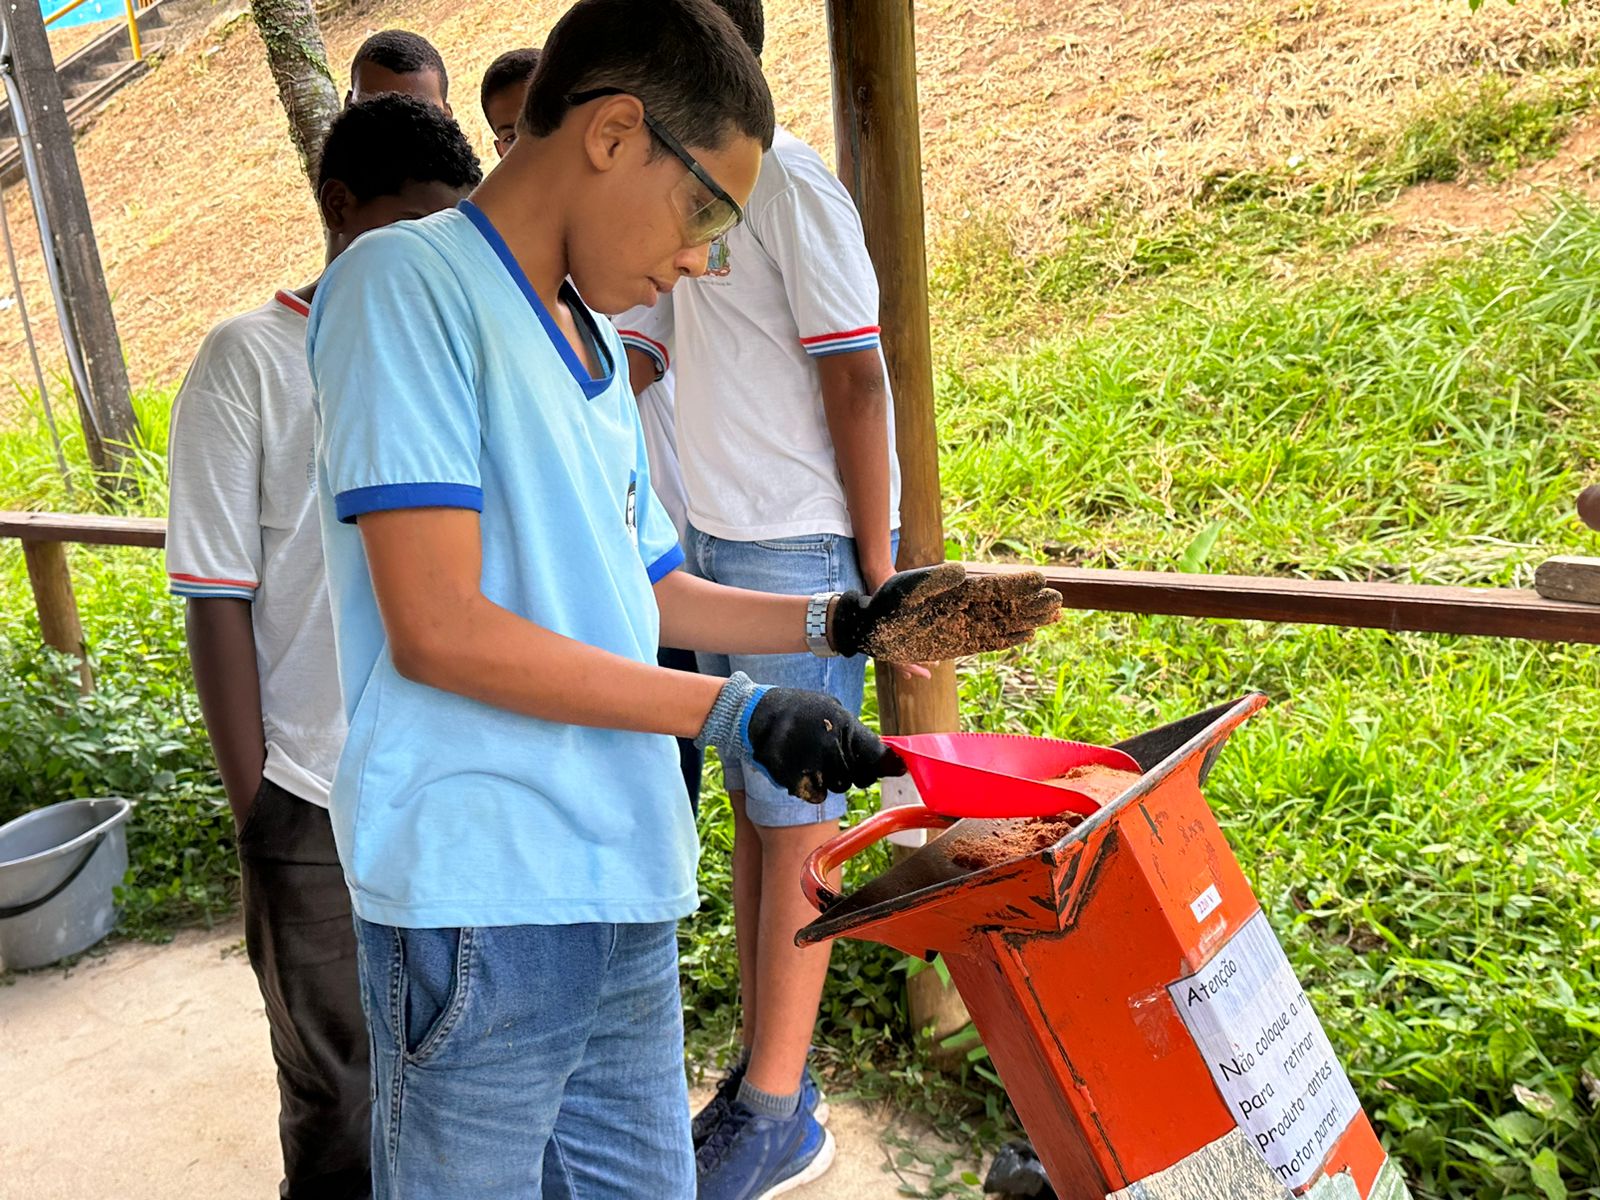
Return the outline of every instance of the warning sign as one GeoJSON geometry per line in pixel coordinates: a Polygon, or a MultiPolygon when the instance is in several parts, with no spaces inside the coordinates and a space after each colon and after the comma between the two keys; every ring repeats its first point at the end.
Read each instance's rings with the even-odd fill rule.
{"type": "Polygon", "coordinates": [[[1328,1040],[1265,917],[1259,910],[1199,972],[1168,987],[1171,997],[1206,1061],[1215,1083],[1241,1127],[1286,1187],[1297,1189],[1308,1183],[1361,1108],[1328,1040]]]}

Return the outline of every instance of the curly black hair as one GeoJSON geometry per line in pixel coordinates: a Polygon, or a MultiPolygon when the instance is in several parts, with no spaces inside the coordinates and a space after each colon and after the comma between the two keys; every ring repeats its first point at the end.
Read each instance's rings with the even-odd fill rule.
{"type": "Polygon", "coordinates": [[[320,155],[317,184],[319,192],[330,180],[340,180],[362,204],[378,196],[397,194],[410,182],[441,182],[459,190],[475,186],[483,178],[479,160],[456,121],[431,104],[403,94],[384,94],[350,105],[334,119],[320,155]]]}
{"type": "Polygon", "coordinates": [[[357,70],[362,63],[369,61],[396,74],[410,74],[431,69],[439,75],[441,97],[447,101],[449,80],[445,64],[438,50],[425,38],[413,32],[397,29],[378,31],[366,39],[356,53],[351,64],[351,80],[353,84],[357,70]]]}
{"type": "Polygon", "coordinates": [[[539,48],[522,48],[508,51],[497,57],[486,70],[480,88],[480,104],[486,113],[491,98],[508,88],[515,86],[525,87],[537,68],[541,52],[539,48]]]}

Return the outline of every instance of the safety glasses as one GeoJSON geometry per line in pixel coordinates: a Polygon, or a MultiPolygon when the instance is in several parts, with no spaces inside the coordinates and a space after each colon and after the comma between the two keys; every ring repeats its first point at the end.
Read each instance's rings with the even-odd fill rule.
{"type": "MultiPolygon", "coordinates": [[[[743,220],[744,214],[741,207],[680,142],[645,110],[642,117],[651,134],[682,162],[689,172],[675,193],[685,221],[685,231],[691,245],[707,244],[726,234],[743,220]],[[701,192],[690,180],[703,186],[705,193],[701,192]]],[[[567,95],[564,100],[574,107],[605,97],[629,94],[624,88],[603,87],[567,95]]]]}

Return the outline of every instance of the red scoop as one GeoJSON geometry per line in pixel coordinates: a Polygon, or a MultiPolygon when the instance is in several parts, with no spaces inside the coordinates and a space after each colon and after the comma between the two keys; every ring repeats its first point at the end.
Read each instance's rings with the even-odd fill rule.
{"type": "Polygon", "coordinates": [[[953,817],[1002,818],[1052,816],[1068,811],[1088,815],[1099,809],[1099,801],[1082,792],[1041,782],[1059,777],[1075,767],[1097,765],[1141,773],[1140,765],[1127,753],[1111,748],[1046,738],[1005,734],[959,733],[884,737],[884,741],[902,756],[928,810],[953,817]]]}

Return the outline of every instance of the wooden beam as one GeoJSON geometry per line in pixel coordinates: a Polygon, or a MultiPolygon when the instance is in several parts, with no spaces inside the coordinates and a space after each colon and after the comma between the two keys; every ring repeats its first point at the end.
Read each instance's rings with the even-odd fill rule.
{"type": "Polygon", "coordinates": [[[978,574],[1038,568],[1071,609],[1267,621],[1503,637],[1553,642],[1600,643],[1600,607],[1544,599],[1532,590],[1314,581],[1278,578],[985,564],[968,564],[968,570],[978,574]]]}
{"type": "Polygon", "coordinates": [[[1534,589],[1544,599],[1600,605],[1600,558],[1558,556],[1545,561],[1535,570],[1534,589]]]}
{"type": "MultiPolygon", "coordinates": [[[[880,286],[879,326],[895,408],[896,441],[902,481],[900,542],[897,564],[901,569],[943,562],[945,556],[930,338],[912,0],[829,0],[828,11],[838,174],[850,192],[861,215],[866,243],[880,286]]],[[[954,664],[934,666],[931,680],[899,678],[886,669],[877,672],[881,722],[887,733],[953,732],[960,727],[954,664]]],[[[942,985],[934,971],[924,971],[907,982],[913,1027],[944,1037],[966,1025],[968,1017],[955,990],[942,985]]]]}
{"type": "MultiPolygon", "coordinates": [[[[1600,643],[1600,606],[1540,597],[1534,590],[1316,581],[1278,578],[968,563],[967,569],[976,574],[1038,569],[1073,609],[1346,626],[1504,637],[1555,642],[1600,643]]],[[[0,539],[163,548],[166,524],[163,519],[0,511],[0,539]]],[[[903,696],[908,689],[884,670],[879,687],[903,696]]],[[[929,721],[914,714],[903,731],[939,731],[913,728],[929,721]]]]}
{"type": "Polygon", "coordinates": [[[42,638],[46,644],[64,653],[75,655],[79,659],[80,693],[87,694],[93,690],[93,676],[87,661],[84,636],[76,604],[64,545],[59,542],[29,542],[23,544],[24,555],[39,618],[42,638]]]}
{"type": "Polygon", "coordinates": [[[164,519],[71,514],[0,511],[0,539],[16,538],[28,543],[55,542],[94,545],[113,545],[164,548],[166,524],[164,519]]]}

